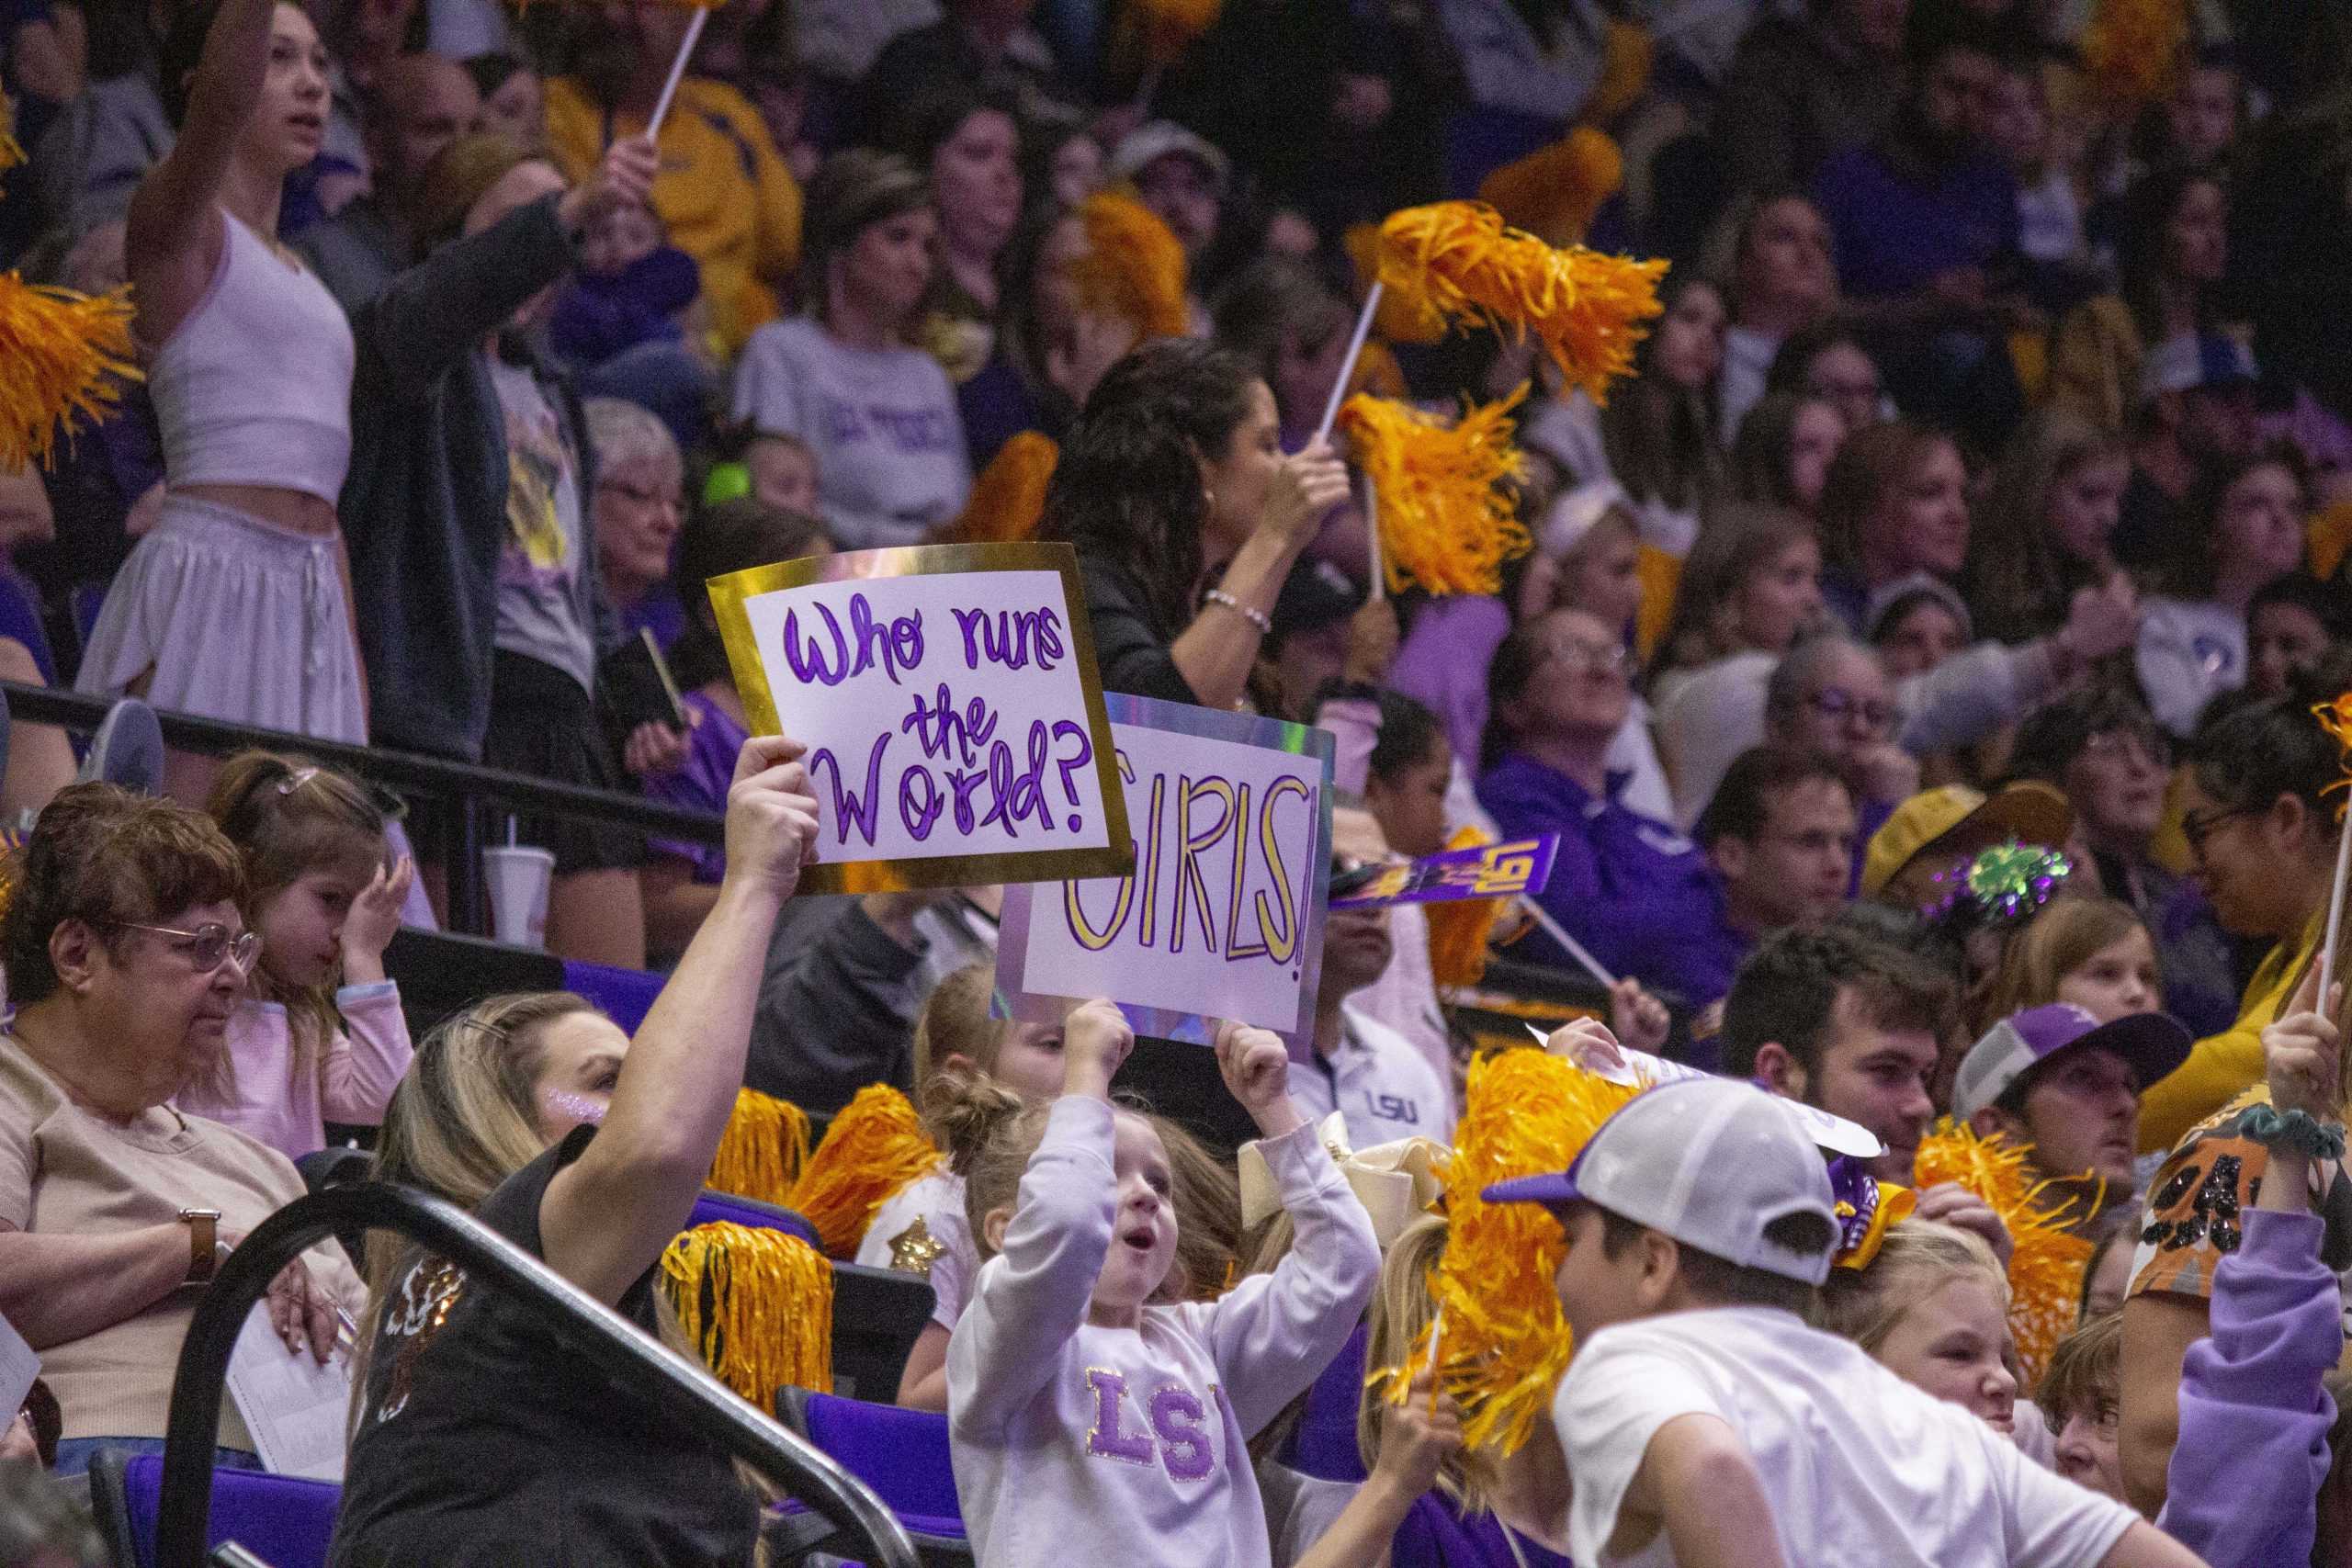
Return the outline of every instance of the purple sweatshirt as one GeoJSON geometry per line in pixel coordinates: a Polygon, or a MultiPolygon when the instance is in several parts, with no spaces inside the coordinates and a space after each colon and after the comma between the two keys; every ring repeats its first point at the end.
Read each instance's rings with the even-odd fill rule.
{"type": "Polygon", "coordinates": [[[2315,1215],[2249,1210],[2243,1214],[2244,1243],[2218,1264],[2211,1303],[2211,1336],[2188,1350],[2178,1393],[2179,1434],[2167,1469],[2168,1496],[2157,1525],[2215,1568],[2267,1568],[2308,1562],[2313,1544],[2316,1498],[2332,1464],[2328,1438],[2336,1414],[2320,1377],[2337,1363],[2344,1339],[2338,1281],[2319,1261],[2324,1223],[2315,1215]]]}

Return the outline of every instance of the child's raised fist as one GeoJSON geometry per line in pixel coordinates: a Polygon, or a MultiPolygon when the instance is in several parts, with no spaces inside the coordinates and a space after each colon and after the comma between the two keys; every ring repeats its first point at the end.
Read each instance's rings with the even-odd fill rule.
{"type": "Polygon", "coordinates": [[[1280,1038],[1266,1030],[1227,1021],[1216,1025],[1215,1046],[1221,1073],[1228,1090],[1248,1111],[1266,1136],[1279,1136],[1303,1122],[1288,1096],[1289,1052],[1280,1038]]]}
{"type": "Polygon", "coordinates": [[[1133,1049],[1133,1031],[1116,1005],[1105,998],[1094,998],[1074,1009],[1064,1022],[1064,1093],[1106,1097],[1112,1078],[1133,1049]]]}

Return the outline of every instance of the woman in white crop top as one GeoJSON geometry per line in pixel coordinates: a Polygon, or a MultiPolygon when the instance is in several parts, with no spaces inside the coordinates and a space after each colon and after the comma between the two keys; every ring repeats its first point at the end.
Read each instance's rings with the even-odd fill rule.
{"type": "MultiPolygon", "coordinates": [[[[126,258],[165,455],[166,498],[159,519],[111,586],[76,682],[89,692],[140,691],[158,706],[356,744],[367,740],[365,703],[336,502],[348,463],[353,335],[334,299],[276,238],[283,179],[316,157],[329,116],[328,58],[305,11],[280,0],[225,0],[183,16],[162,49],[164,99],[180,121],[175,148],[141,182],[130,209],[126,258]]],[[[175,756],[172,792],[202,791],[211,764],[175,756]]]]}

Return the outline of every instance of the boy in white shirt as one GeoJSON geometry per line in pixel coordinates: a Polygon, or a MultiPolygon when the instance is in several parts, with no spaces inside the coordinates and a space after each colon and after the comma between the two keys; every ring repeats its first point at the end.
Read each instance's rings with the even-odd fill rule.
{"type": "Polygon", "coordinates": [[[1770,1095],[1732,1079],[1674,1081],[1641,1095],[1605,1122],[1566,1172],[1508,1181],[1486,1190],[1488,1201],[1543,1201],[1564,1224],[1569,1245],[1555,1281],[1577,1348],[1553,1411],[1575,1487],[1569,1528],[1572,1557],[1595,1568],[2191,1568],[2200,1561],[2120,1506],[2041,1470],[1984,1422],[1906,1385],[1849,1342],[1807,1327],[1804,1317],[1838,1247],[1838,1225],[1827,1172],[1809,1136],[1770,1095]]]}

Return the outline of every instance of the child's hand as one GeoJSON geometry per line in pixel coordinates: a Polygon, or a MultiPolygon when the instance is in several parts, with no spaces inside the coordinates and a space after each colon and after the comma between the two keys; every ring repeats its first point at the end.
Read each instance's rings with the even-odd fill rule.
{"type": "Polygon", "coordinates": [[[1383,1407],[1379,1460],[1374,1476],[1395,1487],[1400,1495],[1418,1496],[1433,1487],[1443,1461],[1460,1452],[1463,1446],[1460,1414],[1450,1395],[1432,1396],[1431,1376],[1425,1370],[1414,1376],[1405,1403],[1383,1407]]]}
{"type": "Polygon", "coordinates": [[[345,983],[368,984],[383,979],[382,955],[401,926],[401,914],[415,874],[413,860],[404,854],[390,868],[379,863],[368,886],[356,896],[340,931],[339,945],[345,983]]]}
{"type": "Polygon", "coordinates": [[[1614,1034],[1626,1047],[1655,1055],[1662,1050],[1670,1031],[1670,1017],[1665,1005],[1643,988],[1639,981],[1630,976],[1620,980],[1610,991],[1611,1020],[1614,1034]]]}
{"type": "Polygon", "coordinates": [[[1102,998],[1080,1005],[1069,1015],[1064,1023],[1064,1094],[1107,1099],[1114,1074],[1133,1049],[1133,1031],[1116,1005],[1102,998]]]}
{"type": "Polygon", "coordinates": [[[1575,1019],[1553,1032],[1544,1042],[1544,1052],[1591,1071],[1608,1073],[1619,1072],[1626,1066],[1616,1034],[1598,1018],[1587,1016],[1575,1019]]]}
{"type": "Polygon", "coordinates": [[[2342,1005],[2343,985],[2332,986],[2326,1012],[2317,1010],[2318,964],[2312,964],[2279,1019],[2260,1032],[2271,1103],[2280,1113],[2299,1110],[2323,1122],[2336,1120],[2341,1115],[2339,1033],[2330,1016],[2342,1005]]]}
{"type": "Polygon", "coordinates": [[[1227,1021],[1215,1025],[1215,1047],[1220,1070],[1229,1092],[1249,1111],[1263,1135],[1277,1137],[1304,1124],[1304,1121],[1288,1094],[1289,1054],[1281,1039],[1268,1031],[1227,1021]]]}

